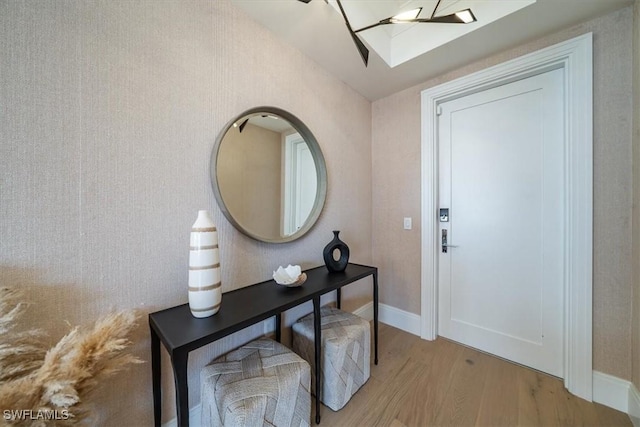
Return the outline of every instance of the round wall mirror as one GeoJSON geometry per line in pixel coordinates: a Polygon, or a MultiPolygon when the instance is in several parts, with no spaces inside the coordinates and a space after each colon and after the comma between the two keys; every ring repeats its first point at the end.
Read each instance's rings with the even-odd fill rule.
{"type": "Polygon", "coordinates": [[[257,107],[243,113],[228,123],[217,138],[211,157],[211,175],[213,190],[218,203],[226,218],[241,232],[259,241],[274,243],[289,242],[302,236],[311,229],[320,215],[326,197],[327,181],[325,161],[316,139],[302,121],[286,111],[273,107],[257,107]]]}

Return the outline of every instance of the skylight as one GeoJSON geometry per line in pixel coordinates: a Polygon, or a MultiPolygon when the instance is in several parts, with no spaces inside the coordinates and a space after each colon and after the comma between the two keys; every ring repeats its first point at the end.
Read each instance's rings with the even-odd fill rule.
{"type": "MultiPolygon", "coordinates": [[[[425,53],[444,45],[449,42],[517,11],[534,3],[537,0],[441,0],[435,17],[455,13],[462,21],[471,23],[464,25],[440,23],[404,23],[397,25],[387,25],[375,27],[358,33],[359,37],[391,67],[395,67],[425,53]],[[473,16],[478,20],[474,23],[473,16]]],[[[354,29],[366,27],[390,16],[399,21],[416,17],[429,18],[437,4],[438,0],[379,0],[373,1],[351,0],[341,0],[345,12],[354,29]]],[[[339,5],[333,0],[328,1],[337,9],[339,5]]]]}

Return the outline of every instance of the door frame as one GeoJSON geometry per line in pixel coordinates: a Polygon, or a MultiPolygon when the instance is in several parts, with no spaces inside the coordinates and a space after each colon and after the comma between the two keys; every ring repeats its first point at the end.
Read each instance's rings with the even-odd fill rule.
{"type": "Polygon", "coordinates": [[[437,111],[440,103],[555,69],[563,69],[565,80],[565,222],[564,232],[565,246],[564,300],[563,365],[565,387],[572,393],[592,402],[592,301],[593,147],[592,104],[592,32],[423,91],[421,95],[422,138],[421,169],[422,194],[421,225],[421,339],[436,340],[438,329],[438,236],[437,232],[438,184],[438,144],[437,111]]]}

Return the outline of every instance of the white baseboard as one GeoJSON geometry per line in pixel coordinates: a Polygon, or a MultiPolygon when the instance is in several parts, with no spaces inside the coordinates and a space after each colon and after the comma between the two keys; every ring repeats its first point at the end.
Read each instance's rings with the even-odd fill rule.
{"type": "Polygon", "coordinates": [[[640,393],[633,383],[630,386],[629,395],[628,412],[627,412],[630,417],[634,427],[640,427],[640,393]]]}
{"type": "Polygon", "coordinates": [[[353,314],[357,315],[369,321],[373,320],[373,303],[372,301],[368,303],[353,311],[353,314]]]}
{"type": "MultiPolygon", "coordinates": [[[[189,426],[196,427],[201,427],[201,408],[202,410],[201,403],[189,409],[189,426]]],[[[178,427],[177,418],[174,418],[162,425],[162,427],[178,427]]]]}
{"type": "MultiPolygon", "coordinates": [[[[385,304],[379,304],[379,321],[386,324],[416,335],[420,336],[420,316],[385,304]]],[[[353,313],[370,321],[373,319],[373,302],[370,302],[353,311],[353,313]]]]}
{"type": "MultiPolygon", "coordinates": [[[[593,371],[593,401],[628,414],[633,421],[632,412],[637,414],[636,417],[640,416],[640,396],[634,385],[629,381],[597,371],[593,371]]],[[[640,427],[640,425],[636,424],[636,427],[640,427]]]]}
{"type": "Polygon", "coordinates": [[[414,335],[420,336],[421,318],[419,315],[399,309],[389,305],[383,304],[379,304],[379,320],[384,323],[397,328],[414,335]]]}
{"type": "MultiPolygon", "coordinates": [[[[416,314],[405,311],[386,304],[379,304],[379,321],[410,333],[420,336],[420,316],[416,314]]],[[[371,301],[353,311],[353,313],[369,321],[373,320],[373,302],[371,301]]],[[[263,321],[264,334],[274,333],[275,324],[274,320],[271,318],[263,321]]]]}

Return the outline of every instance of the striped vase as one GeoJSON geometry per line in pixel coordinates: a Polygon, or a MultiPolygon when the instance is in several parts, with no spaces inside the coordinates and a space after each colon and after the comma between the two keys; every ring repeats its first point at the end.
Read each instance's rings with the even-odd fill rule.
{"type": "Polygon", "coordinates": [[[191,312],[194,317],[201,318],[212,316],[219,311],[222,296],[220,263],[217,230],[207,210],[199,210],[197,219],[192,227],[190,238],[189,275],[188,281],[189,291],[189,304],[191,312]]]}

